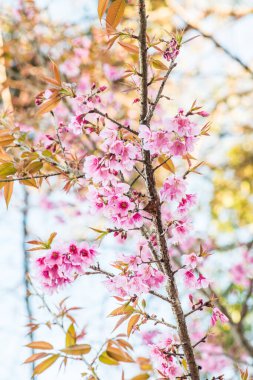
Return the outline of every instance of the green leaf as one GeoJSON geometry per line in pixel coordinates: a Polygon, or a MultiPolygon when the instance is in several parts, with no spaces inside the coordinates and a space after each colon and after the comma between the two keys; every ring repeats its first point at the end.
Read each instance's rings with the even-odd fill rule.
{"type": "Polygon", "coordinates": [[[151,62],[152,66],[156,69],[163,70],[168,70],[169,68],[164,64],[160,61],[155,59],[152,59],[151,62]]]}
{"type": "Polygon", "coordinates": [[[101,362],[108,365],[118,365],[119,363],[118,361],[112,358],[105,352],[103,352],[99,357],[100,362],[101,362]]]}
{"type": "Polygon", "coordinates": [[[141,374],[136,376],[130,379],[133,380],[146,380],[150,378],[149,374],[145,373],[143,374],[141,374]]]}
{"type": "Polygon", "coordinates": [[[13,163],[11,162],[7,162],[0,165],[0,177],[4,177],[4,178],[8,176],[8,175],[12,175],[16,173],[16,170],[13,163]]]}
{"type": "Polygon", "coordinates": [[[76,343],[76,333],[75,328],[73,324],[73,322],[69,327],[66,333],[66,339],[65,343],[66,347],[74,346],[76,343]]]}

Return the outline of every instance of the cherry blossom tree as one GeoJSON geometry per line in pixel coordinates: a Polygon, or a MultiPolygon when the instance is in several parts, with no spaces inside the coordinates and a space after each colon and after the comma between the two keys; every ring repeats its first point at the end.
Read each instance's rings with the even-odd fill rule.
{"type": "MultiPolygon", "coordinates": [[[[210,114],[195,101],[186,109],[180,108],[175,112],[170,110],[171,95],[167,95],[169,78],[177,69],[177,59],[186,45],[190,46],[193,38],[186,39],[182,30],[169,34],[161,29],[159,38],[150,27],[146,1],[100,0],[98,4],[99,21],[105,16],[104,35],[97,37],[97,43],[86,37],[74,38],[73,53],[58,66],[52,58],[52,76],[41,75],[41,71],[33,68],[33,73],[38,72],[44,86],[35,98],[36,112],[31,111],[35,124],[43,118],[45,125],[45,132],[24,124],[22,120],[14,121],[12,113],[5,112],[1,119],[0,141],[1,147],[0,184],[8,207],[15,182],[38,189],[52,179],[55,188],[63,185],[64,191],[75,193],[78,200],[88,202],[91,214],[106,220],[104,229],[90,226],[96,236],[94,241],[64,242],[53,231],[47,241],[33,239],[29,241],[33,269],[29,277],[31,292],[40,299],[66,337],[65,348],[55,349],[53,344],[42,340],[29,343],[28,347],[40,350],[27,359],[27,363],[42,360],[34,369],[34,375],[38,375],[57,362],[67,365],[70,360],[84,361],[87,370],[81,375],[88,379],[100,379],[100,365],[113,365],[121,367],[123,363],[137,363],[140,373],[131,380],[154,378],[169,379],[200,379],[210,375],[213,380],[224,379],[222,364],[214,369],[208,364],[210,352],[223,353],[222,334],[229,323],[248,355],[252,355],[252,348],[244,334],[242,324],[235,324],[226,306],[220,300],[215,290],[215,280],[205,275],[209,257],[215,248],[211,240],[201,240],[195,232],[192,217],[198,203],[198,194],[193,194],[189,189],[191,182],[206,163],[202,161],[196,162],[193,153],[199,140],[208,138],[210,125],[206,119],[210,114]],[[112,335],[96,354],[82,332],[78,332],[72,313],[77,307],[68,307],[63,299],[56,315],[47,304],[43,295],[59,292],[81,276],[97,276],[115,299],[117,306],[109,315],[118,318],[114,331],[123,326],[124,334],[112,335]],[[81,64],[87,61],[93,51],[93,58],[103,63],[105,76],[113,84],[109,87],[102,75],[97,81],[96,68],[85,79],[79,80],[81,64]],[[106,41],[105,56],[116,48],[124,62],[124,66],[114,67],[104,62],[98,47],[99,39],[106,41]],[[121,242],[122,249],[113,263],[109,263],[102,250],[103,238],[121,242]],[[149,356],[136,358],[134,347],[128,340],[138,333],[142,334],[144,347],[148,346],[149,356]],[[169,312],[161,317],[149,306],[149,295],[167,306],[169,312]],[[134,22],[127,20],[120,31],[123,16],[130,9],[134,22]],[[131,254],[126,253],[123,247],[131,241],[131,254]],[[152,330],[144,330],[149,323],[152,330]],[[161,169],[166,177],[160,177],[161,169]],[[65,329],[69,319],[72,323],[65,329]],[[215,328],[220,332],[215,337],[215,328]],[[118,83],[123,77],[124,83],[118,83]]],[[[252,291],[252,272],[246,273],[239,263],[231,269],[234,281],[243,284],[248,291],[242,305],[241,318],[248,313],[248,301],[252,291]]],[[[249,247],[243,253],[248,266],[252,265],[249,247]]],[[[39,326],[31,321],[29,326],[34,332],[39,326]]],[[[120,378],[125,379],[127,368],[125,364],[120,378]]],[[[241,377],[247,379],[248,371],[241,371],[241,377]]],[[[28,13],[34,15],[32,7],[28,13]]]]}

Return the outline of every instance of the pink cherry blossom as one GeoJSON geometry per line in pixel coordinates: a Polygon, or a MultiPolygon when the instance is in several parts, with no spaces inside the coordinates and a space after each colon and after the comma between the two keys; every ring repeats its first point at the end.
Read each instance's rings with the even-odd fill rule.
{"type": "Polygon", "coordinates": [[[70,283],[74,281],[77,275],[84,274],[86,269],[92,264],[97,253],[94,249],[84,242],[78,245],[73,242],[67,246],[52,250],[49,250],[46,254],[34,260],[34,265],[41,285],[48,291],[52,292],[58,289],[67,283],[70,283]]]}
{"type": "Polygon", "coordinates": [[[194,274],[192,270],[188,270],[184,272],[184,282],[186,287],[189,288],[196,288],[197,284],[197,280],[195,275],[194,274]]]}
{"type": "Polygon", "coordinates": [[[165,181],[161,190],[160,189],[161,199],[164,201],[171,200],[171,201],[175,200],[179,200],[183,195],[186,189],[185,181],[179,178],[175,177],[168,177],[165,181]]]}
{"type": "Polygon", "coordinates": [[[227,317],[216,307],[213,309],[213,311],[211,319],[211,323],[213,327],[215,325],[217,321],[220,321],[222,323],[227,323],[229,321],[227,317]]]}
{"type": "Polygon", "coordinates": [[[185,266],[192,268],[190,269],[195,269],[199,263],[201,263],[203,260],[204,259],[198,256],[194,253],[191,253],[191,254],[183,256],[183,262],[185,266]]]}

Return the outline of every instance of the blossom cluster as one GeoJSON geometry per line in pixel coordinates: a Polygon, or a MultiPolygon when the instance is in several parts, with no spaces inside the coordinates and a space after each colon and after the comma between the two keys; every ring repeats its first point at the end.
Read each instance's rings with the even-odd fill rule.
{"type": "Polygon", "coordinates": [[[73,56],[64,61],[64,63],[60,66],[61,72],[68,76],[72,78],[78,76],[80,73],[80,65],[83,63],[87,62],[90,52],[89,52],[91,44],[91,40],[86,37],[78,37],[80,38],[76,38],[73,42],[73,56]]]}
{"type": "Polygon", "coordinates": [[[177,114],[173,119],[169,118],[164,120],[164,125],[162,130],[159,125],[155,125],[150,129],[145,125],[140,125],[140,129],[139,136],[143,139],[143,143],[144,149],[149,150],[153,154],[166,154],[170,156],[183,156],[193,151],[194,145],[200,132],[199,128],[196,123],[192,122],[184,113],[184,112],[181,108],[177,114]]]}
{"type": "Polygon", "coordinates": [[[168,43],[165,51],[164,52],[163,57],[168,61],[175,60],[179,53],[180,46],[179,45],[175,38],[172,38],[170,42],[168,43]]]}
{"type": "Polygon", "coordinates": [[[249,249],[244,249],[242,253],[243,259],[243,261],[240,257],[240,262],[239,262],[232,267],[230,271],[231,276],[234,282],[235,283],[241,286],[245,287],[249,286],[250,280],[253,276],[253,258],[252,251],[248,250],[249,249]]]}
{"type": "Polygon", "coordinates": [[[87,197],[89,201],[90,205],[91,212],[94,213],[100,212],[106,217],[113,222],[114,226],[118,228],[123,228],[128,229],[136,227],[138,228],[143,225],[143,218],[142,213],[139,209],[140,201],[137,193],[129,193],[131,187],[127,184],[118,182],[113,186],[108,185],[103,187],[94,186],[90,186],[88,192],[87,197]]]}
{"type": "Polygon", "coordinates": [[[178,346],[176,341],[170,336],[165,336],[155,344],[151,344],[149,345],[151,357],[155,361],[157,370],[163,376],[169,379],[176,379],[183,374],[180,364],[177,360],[177,356],[178,346]]]}
{"type": "Polygon", "coordinates": [[[164,221],[165,226],[167,226],[167,232],[170,239],[170,244],[178,243],[182,243],[184,240],[189,238],[189,235],[192,229],[191,224],[190,212],[192,207],[196,204],[196,195],[194,194],[186,193],[187,186],[187,182],[182,178],[174,176],[169,176],[164,182],[160,190],[160,198],[163,203],[162,208],[162,214],[164,221]]]}
{"type": "Polygon", "coordinates": [[[45,255],[41,256],[34,261],[35,269],[38,275],[39,280],[44,288],[49,291],[52,292],[74,281],[78,275],[84,274],[87,268],[92,264],[97,253],[95,249],[91,247],[85,242],[78,244],[74,242],[68,245],[47,251],[45,255]]]}
{"type": "Polygon", "coordinates": [[[124,297],[128,296],[130,297],[134,296],[138,296],[143,293],[147,293],[151,290],[158,289],[164,284],[165,278],[164,274],[160,271],[152,266],[152,259],[151,254],[147,246],[143,244],[140,249],[140,253],[136,255],[129,255],[131,256],[121,255],[120,261],[119,259],[113,265],[121,270],[120,274],[113,276],[115,277],[110,278],[105,281],[106,286],[110,292],[117,296],[124,297]]]}

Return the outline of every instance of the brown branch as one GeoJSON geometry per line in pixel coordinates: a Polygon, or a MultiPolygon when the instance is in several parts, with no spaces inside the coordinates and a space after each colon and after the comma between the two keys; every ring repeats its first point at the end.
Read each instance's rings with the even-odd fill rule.
{"type": "Polygon", "coordinates": [[[138,136],[138,133],[129,127],[126,126],[120,123],[114,119],[110,117],[107,113],[104,113],[97,109],[94,109],[90,111],[86,114],[90,114],[94,113],[98,114],[103,117],[115,124],[121,129],[123,129],[129,132],[130,132],[135,135],[138,136]]]}
{"type": "MultiPolygon", "coordinates": [[[[58,176],[62,175],[66,175],[69,173],[63,173],[62,172],[58,173],[44,174],[32,176],[20,177],[10,178],[4,179],[0,179],[0,183],[5,183],[19,181],[27,180],[31,179],[35,179],[44,178],[46,179],[50,177],[58,176]]],[[[86,175],[82,174],[80,174],[75,177],[75,178],[80,179],[78,178],[82,178],[86,175]]]]}
{"type": "Polygon", "coordinates": [[[27,180],[31,179],[46,178],[61,175],[64,173],[52,173],[50,174],[44,174],[32,176],[21,177],[2,179],[0,179],[0,183],[5,183],[17,181],[27,180]]]}
{"type": "MultiPolygon", "coordinates": [[[[24,188],[24,199],[22,211],[22,240],[23,262],[24,277],[25,297],[25,303],[26,311],[29,323],[29,324],[33,322],[33,313],[31,300],[30,295],[30,289],[29,274],[30,270],[29,259],[26,249],[26,242],[28,239],[28,222],[29,200],[29,195],[26,188],[24,188]]],[[[32,328],[29,332],[29,336],[30,342],[34,342],[34,336],[32,328]]],[[[32,374],[34,371],[34,361],[31,365],[32,374]]],[[[31,354],[34,354],[34,349],[31,349],[31,354]]]]}
{"type": "Polygon", "coordinates": [[[248,311],[248,301],[252,295],[253,287],[253,281],[251,278],[250,282],[246,296],[244,301],[242,305],[241,316],[241,318],[239,323],[241,324],[246,316],[248,311]]]}
{"type": "Polygon", "coordinates": [[[156,108],[159,102],[163,95],[163,91],[166,83],[170,74],[174,67],[176,67],[177,64],[172,60],[170,64],[170,66],[163,79],[157,94],[156,98],[154,102],[150,107],[147,119],[147,123],[149,124],[152,118],[156,108]]]}
{"type": "MultiPolygon", "coordinates": [[[[177,328],[178,332],[192,380],[198,380],[200,379],[198,367],[195,358],[184,315],[179,296],[178,291],[173,272],[170,259],[168,255],[168,249],[163,227],[161,215],[161,206],[159,197],[157,192],[151,159],[150,152],[143,149],[143,156],[146,180],[146,185],[150,200],[156,208],[155,216],[153,214],[153,219],[156,231],[156,235],[159,249],[164,261],[164,268],[168,279],[166,289],[170,298],[172,308],[177,324],[177,328]]],[[[140,124],[150,125],[147,123],[148,101],[148,83],[147,74],[148,70],[147,57],[147,52],[146,35],[147,25],[145,4],[145,0],[139,0],[139,70],[141,74],[141,86],[140,90],[141,94],[141,101],[140,124]]]]}
{"type": "MultiPolygon", "coordinates": [[[[90,269],[94,270],[92,271],[94,272],[87,272],[83,274],[85,275],[89,275],[102,274],[107,276],[108,277],[114,277],[114,275],[113,273],[103,269],[102,270],[99,264],[95,265],[90,266],[90,269]]],[[[171,302],[168,297],[165,296],[155,291],[150,290],[149,292],[150,294],[163,300],[170,303],[171,302]]]]}

